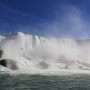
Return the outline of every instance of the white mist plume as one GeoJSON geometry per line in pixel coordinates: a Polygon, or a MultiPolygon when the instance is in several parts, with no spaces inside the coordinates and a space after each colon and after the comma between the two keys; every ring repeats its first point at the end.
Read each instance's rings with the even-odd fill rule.
{"type": "Polygon", "coordinates": [[[66,69],[72,70],[70,69],[81,70],[89,70],[90,68],[90,40],[76,40],[68,38],[47,38],[35,36],[25,34],[18,32],[20,33],[8,35],[3,35],[1,39],[0,37],[0,49],[4,51],[3,57],[2,58],[10,59],[18,62],[18,66],[20,69],[20,71],[27,72],[38,72],[49,71],[47,72],[54,71],[52,72],[59,70],[64,69],[68,70],[66,69]]]}
{"type": "Polygon", "coordinates": [[[52,11],[52,8],[50,12],[49,10],[50,16],[48,17],[52,18],[51,20],[47,19],[44,20],[40,22],[34,24],[36,25],[32,26],[31,25],[21,26],[17,27],[17,30],[33,34],[36,34],[41,36],[50,37],[64,37],[68,38],[66,37],[70,38],[83,39],[89,38],[89,32],[90,26],[89,24],[90,22],[85,19],[86,15],[84,10],[82,10],[79,8],[70,4],[63,4],[61,5],[62,4],[58,5],[55,7],[53,6],[54,9],[52,11]]]}
{"type": "Polygon", "coordinates": [[[76,58],[78,53],[75,52],[78,52],[77,44],[72,40],[71,39],[67,41],[66,42],[66,39],[64,43],[63,40],[59,41],[55,39],[56,40],[51,40],[53,39],[47,41],[43,43],[42,43],[36,47],[34,48],[32,48],[32,50],[30,52],[31,55],[33,55],[33,57],[38,57],[43,58],[44,57],[48,58],[48,57],[52,59],[57,59],[61,56],[59,55],[65,55],[66,57],[70,57],[70,56],[74,58],[75,58],[76,55],[76,58]],[[72,54],[72,53],[76,53],[77,54],[72,54]],[[70,49],[70,53],[69,51],[70,49]]]}
{"type": "MultiPolygon", "coordinates": [[[[57,9],[55,13],[55,11],[53,11],[54,16],[53,14],[53,19],[50,21],[48,20],[44,22],[38,24],[39,27],[41,27],[41,31],[44,31],[42,32],[46,35],[44,36],[51,37],[63,37],[78,38],[83,38],[81,39],[89,38],[89,32],[88,32],[90,28],[89,23],[85,18],[85,14],[83,10],[81,10],[78,8],[69,4],[69,5],[64,6],[66,5],[59,7],[57,5],[57,9]],[[60,8],[60,12],[59,10],[60,8]]],[[[36,27],[36,28],[33,29],[36,30],[34,29],[38,30],[38,27],[36,27]]],[[[27,31],[27,28],[26,29],[27,31]]],[[[29,31],[29,28],[28,29],[29,31]]]]}

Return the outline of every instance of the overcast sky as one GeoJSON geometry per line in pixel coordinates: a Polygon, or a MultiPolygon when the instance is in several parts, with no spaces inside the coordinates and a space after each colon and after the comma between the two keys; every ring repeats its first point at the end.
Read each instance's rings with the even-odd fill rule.
{"type": "Polygon", "coordinates": [[[30,34],[42,36],[59,37],[66,37],[83,38],[90,38],[90,0],[0,0],[0,33],[19,32],[17,31],[22,32],[30,34]]]}

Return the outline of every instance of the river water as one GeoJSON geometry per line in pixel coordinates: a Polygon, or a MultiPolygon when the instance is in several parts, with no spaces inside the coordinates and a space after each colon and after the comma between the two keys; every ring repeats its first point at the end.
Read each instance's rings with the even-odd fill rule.
{"type": "Polygon", "coordinates": [[[84,74],[77,74],[67,75],[63,75],[59,76],[58,74],[58,76],[54,75],[56,76],[51,76],[37,75],[33,75],[21,74],[17,75],[13,74],[15,75],[5,74],[0,74],[0,90],[90,90],[90,75],[84,74]]]}

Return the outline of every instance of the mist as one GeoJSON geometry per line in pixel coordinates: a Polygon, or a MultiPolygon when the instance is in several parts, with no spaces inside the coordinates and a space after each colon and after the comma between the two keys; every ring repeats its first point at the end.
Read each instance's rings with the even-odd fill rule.
{"type": "Polygon", "coordinates": [[[35,25],[35,26],[28,25],[22,26],[17,27],[18,30],[24,32],[29,33],[35,35],[47,37],[55,37],[60,38],[64,37],[67,38],[82,39],[86,39],[90,38],[89,36],[90,32],[89,34],[90,25],[89,27],[90,22],[86,19],[87,15],[86,15],[84,10],[82,10],[79,8],[73,5],[69,4],[61,4],[63,5],[59,4],[61,5],[57,5],[56,10],[55,8],[49,12],[51,16],[48,16],[52,18],[52,20],[47,19],[40,22],[37,22],[35,25]]]}
{"type": "Polygon", "coordinates": [[[50,71],[53,70],[59,70],[64,69],[69,70],[73,69],[78,70],[90,70],[90,39],[88,30],[90,29],[89,23],[84,17],[84,11],[83,11],[76,7],[69,4],[63,7],[63,5],[59,7],[57,5],[57,8],[56,13],[53,9],[54,16],[53,14],[53,20],[49,21],[50,20],[46,20],[45,22],[38,23],[35,27],[27,26],[18,26],[20,27],[16,29],[19,31],[31,33],[29,32],[32,31],[34,32],[33,35],[26,34],[19,32],[16,34],[11,34],[11,36],[7,37],[7,35],[1,36],[0,47],[4,52],[4,54],[2,58],[11,58],[11,59],[15,58],[15,59],[19,64],[21,69],[32,71],[41,70],[41,71],[46,70],[50,71]],[[60,13],[59,10],[60,10],[61,10],[60,13]],[[62,14],[61,11],[63,12],[62,14]]]}

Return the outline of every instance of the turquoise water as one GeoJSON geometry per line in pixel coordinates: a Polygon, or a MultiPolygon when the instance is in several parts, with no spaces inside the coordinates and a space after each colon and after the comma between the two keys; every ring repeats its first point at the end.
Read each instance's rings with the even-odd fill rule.
{"type": "Polygon", "coordinates": [[[60,76],[48,76],[32,75],[23,75],[25,74],[17,75],[1,74],[0,75],[0,90],[90,90],[90,75],[84,75],[78,74],[74,75],[60,76]]]}

